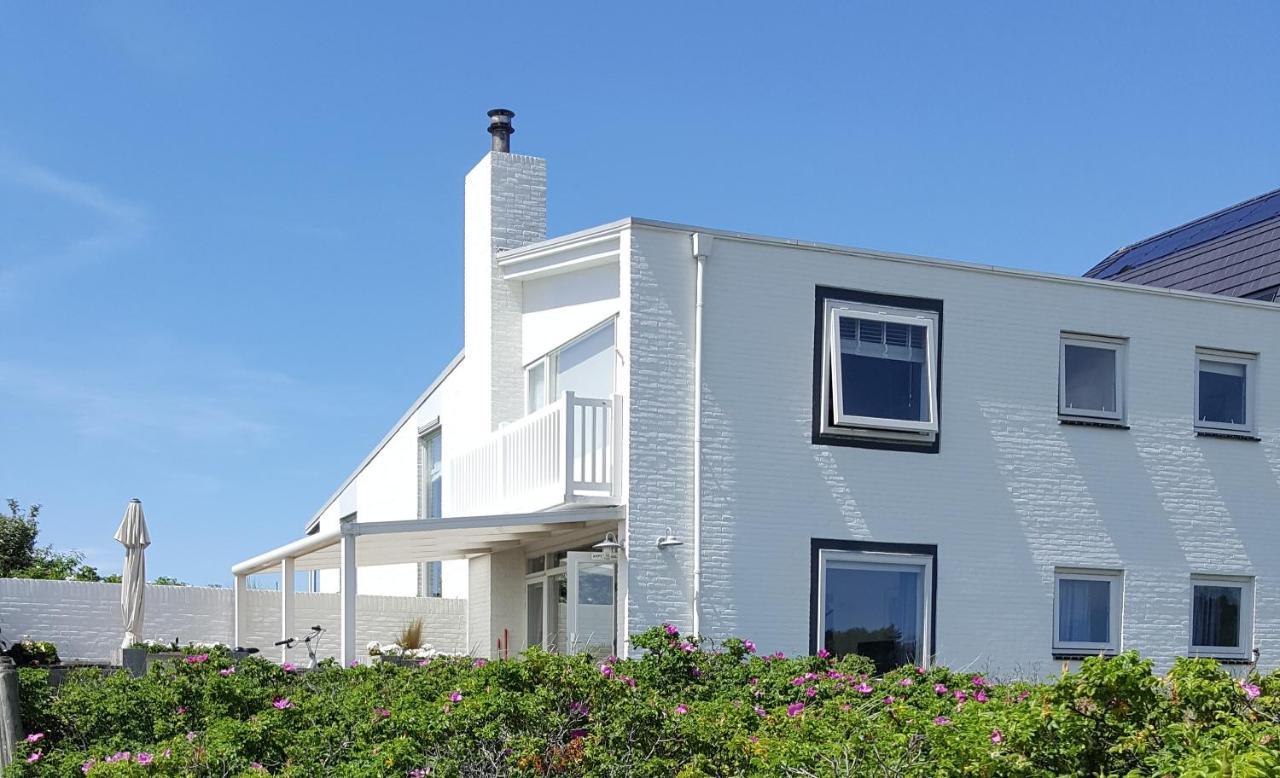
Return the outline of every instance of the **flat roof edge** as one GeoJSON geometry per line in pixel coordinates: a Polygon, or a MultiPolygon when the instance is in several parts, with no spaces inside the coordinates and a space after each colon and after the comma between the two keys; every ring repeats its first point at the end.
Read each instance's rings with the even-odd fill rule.
{"type": "Polygon", "coordinates": [[[638,227],[681,232],[700,232],[723,239],[792,248],[807,249],[841,255],[942,267],[951,269],[1068,284],[1109,288],[1133,293],[1201,300],[1230,305],[1240,305],[1274,310],[1280,307],[1274,303],[1200,292],[1147,286],[1120,281],[1001,266],[992,264],[918,255],[741,232],[637,217],[628,217],[538,242],[499,255],[502,260],[528,253],[540,252],[587,238],[630,227],[638,227]]]}

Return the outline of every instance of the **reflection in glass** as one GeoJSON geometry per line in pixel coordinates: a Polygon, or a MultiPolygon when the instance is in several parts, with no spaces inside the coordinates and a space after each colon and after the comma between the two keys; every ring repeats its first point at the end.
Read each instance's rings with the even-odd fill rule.
{"type": "Polygon", "coordinates": [[[1115,413],[1117,409],[1116,388],[1116,372],[1117,352],[1113,349],[1074,345],[1064,345],[1064,404],[1067,409],[1084,410],[1115,413]]]}
{"type": "Polygon", "coordinates": [[[878,672],[886,672],[903,665],[919,663],[923,622],[922,573],[920,568],[895,565],[871,565],[831,561],[826,572],[824,614],[824,646],[835,655],[857,654],[871,658],[878,672]]]}
{"type": "Polygon", "coordinates": [[[1246,425],[1246,365],[1242,364],[1201,359],[1199,363],[1199,405],[1197,412],[1199,420],[1225,424],[1246,425]]]}
{"type": "Polygon", "coordinates": [[[526,647],[543,646],[543,620],[544,598],[544,584],[540,581],[527,584],[527,628],[526,647]]]}
{"type": "Polygon", "coordinates": [[[840,317],[839,322],[841,373],[841,390],[840,407],[843,415],[914,421],[929,421],[929,369],[925,358],[927,331],[925,326],[846,317],[840,317]]]}
{"type": "Polygon", "coordinates": [[[1061,578],[1058,582],[1058,643],[1110,643],[1110,608],[1111,598],[1109,581],[1061,578]]]}
{"type": "Polygon", "coordinates": [[[1193,646],[1238,648],[1240,644],[1240,632],[1242,589],[1237,586],[1196,585],[1194,589],[1192,639],[1193,646]]]}

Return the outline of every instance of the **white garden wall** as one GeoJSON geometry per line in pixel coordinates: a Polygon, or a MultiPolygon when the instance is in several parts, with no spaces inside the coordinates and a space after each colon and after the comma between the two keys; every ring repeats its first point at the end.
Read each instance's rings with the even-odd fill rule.
{"type": "MultiPolygon", "coordinates": [[[[120,585],[114,584],[0,578],[0,638],[12,642],[24,637],[55,642],[64,661],[112,661],[120,645],[120,585]]],[[[233,643],[233,592],[229,589],[193,587],[147,586],[143,635],[154,639],[233,643]]],[[[357,648],[362,652],[368,641],[392,642],[400,629],[419,616],[424,620],[424,639],[442,652],[466,652],[466,600],[360,595],[357,608],[357,648]]],[[[248,593],[248,634],[244,644],[259,647],[269,660],[280,660],[279,650],[271,646],[280,636],[280,592],[252,589],[248,593]]],[[[337,594],[295,593],[295,626],[299,636],[315,623],[330,630],[321,641],[321,656],[338,656],[338,598],[337,594]]],[[[304,648],[293,649],[289,660],[301,663],[307,659],[304,648]]]]}

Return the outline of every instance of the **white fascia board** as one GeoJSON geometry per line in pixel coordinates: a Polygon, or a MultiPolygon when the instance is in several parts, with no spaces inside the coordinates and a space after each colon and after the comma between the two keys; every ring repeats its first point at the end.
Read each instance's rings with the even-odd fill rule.
{"type": "Polygon", "coordinates": [[[394,436],[413,416],[417,411],[431,396],[462,361],[465,353],[459,352],[416,400],[373,449],[331,495],[306,524],[304,531],[309,532],[318,524],[323,514],[353,482],[394,436]]]}
{"type": "Polygon", "coordinates": [[[524,281],[617,262],[620,256],[621,226],[610,226],[609,228],[562,238],[533,247],[528,247],[500,254],[498,264],[505,280],[524,281]]]}
{"type": "MultiPolygon", "coordinates": [[[[1280,303],[1232,297],[1208,293],[1141,285],[1127,282],[1105,280],[956,260],[898,253],[722,230],[647,219],[633,218],[625,220],[631,226],[686,233],[705,233],[723,239],[756,244],[817,251],[838,255],[943,268],[971,272],[1097,288],[1106,288],[1135,294],[1182,298],[1233,306],[1280,311],[1280,303]]],[[[537,243],[525,249],[537,249],[537,243]]]]}
{"type": "Polygon", "coordinates": [[[1224,296],[1208,293],[1148,286],[1124,282],[1014,268],[949,259],[906,254],[747,233],[634,217],[629,217],[566,235],[545,240],[502,254],[499,264],[530,255],[556,250],[580,240],[630,228],[639,227],[693,234],[701,233],[721,239],[789,248],[804,249],[860,258],[921,265],[1096,288],[1107,288],[1134,294],[1150,295],[1207,301],[1219,304],[1280,311],[1280,303],[1224,296]]]}

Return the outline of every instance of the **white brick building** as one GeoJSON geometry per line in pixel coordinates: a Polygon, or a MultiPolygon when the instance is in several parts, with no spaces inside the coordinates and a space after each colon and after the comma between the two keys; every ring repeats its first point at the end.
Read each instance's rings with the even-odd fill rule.
{"type": "MultiPolygon", "coordinates": [[[[466,178],[465,348],[308,525],[308,536],[236,566],[237,576],[278,569],[317,569],[329,589],[347,572],[344,595],[430,592],[468,599],[468,644],[479,653],[515,652],[538,641],[555,649],[626,653],[627,635],[664,621],[710,637],[744,636],[767,652],[858,651],[888,663],[932,661],[1028,675],[1051,671],[1063,658],[1135,648],[1164,665],[1189,652],[1275,667],[1280,653],[1280,486],[1280,329],[1274,304],[628,219],[547,240],[544,161],[497,150],[487,154],[466,178]],[[595,546],[611,534],[621,551],[595,546]],[[430,563],[444,559],[440,583],[430,563]]],[[[498,114],[495,148],[507,137],[498,114]]]]}

